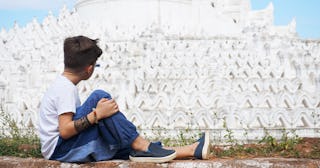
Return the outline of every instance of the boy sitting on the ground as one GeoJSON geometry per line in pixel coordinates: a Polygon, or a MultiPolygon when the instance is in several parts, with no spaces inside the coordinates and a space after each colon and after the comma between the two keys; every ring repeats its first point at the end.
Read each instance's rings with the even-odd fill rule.
{"type": "Polygon", "coordinates": [[[107,93],[101,90],[97,90],[92,93],[85,102],[81,105],[76,85],[81,81],[89,79],[94,71],[97,59],[102,54],[102,50],[97,46],[97,41],[83,36],[77,36],[65,39],[64,44],[64,70],[61,76],[59,75],[45,94],[41,103],[39,117],[39,132],[41,143],[41,150],[43,155],[46,159],[57,160],[65,162],[83,162],[98,161],[114,159],[126,159],[130,158],[132,161],[145,162],[166,162],[176,158],[181,158],[193,156],[199,159],[207,159],[209,152],[209,135],[205,134],[196,142],[187,146],[171,148],[164,148],[158,143],[151,143],[140,136],[135,127],[119,110],[116,101],[107,93]]]}

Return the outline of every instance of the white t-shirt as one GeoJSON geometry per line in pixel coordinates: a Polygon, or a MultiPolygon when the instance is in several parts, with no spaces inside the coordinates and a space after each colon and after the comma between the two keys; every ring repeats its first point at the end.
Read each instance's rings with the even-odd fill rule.
{"type": "Polygon", "coordinates": [[[41,151],[43,156],[47,159],[49,159],[53,153],[58,141],[59,135],[59,131],[58,127],[59,123],[58,118],[59,115],[67,112],[71,112],[76,113],[76,108],[80,106],[80,101],[77,88],[70,80],[63,76],[59,75],[45,94],[41,102],[39,113],[39,133],[41,145],[41,151]]]}

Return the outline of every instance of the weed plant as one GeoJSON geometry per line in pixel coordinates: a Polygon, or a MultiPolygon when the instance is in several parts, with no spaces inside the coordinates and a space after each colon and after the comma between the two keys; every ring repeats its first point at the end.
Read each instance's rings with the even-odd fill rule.
{"type": "Polygon", "coordinates": [[[2,104],[0,106],[0,120],[1,130],[0,139],[0,156],[6,156],[27,157],[43,157],[41,156],[40,147],[40,142],[34,131],[34,128],[28,128],[23,131],[23,130],[18,127],[17,123],[9,114],[4,111],[2,104]]]}

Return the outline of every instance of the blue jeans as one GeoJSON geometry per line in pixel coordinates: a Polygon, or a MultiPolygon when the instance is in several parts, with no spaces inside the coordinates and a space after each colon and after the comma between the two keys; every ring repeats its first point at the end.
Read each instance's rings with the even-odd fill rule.
{"type": "MultiPolygon", "coordinates": [[[[62,139],[60,136],[57,145],[53,154],[50,158],[50,160],[56,160],[64,162],[89,162],[106,160],[115,159],[128,159],[129,154],[131,150],[131,145],[133,142],[139,135],[136,130],[136,127],[129,121],[126,118],[121,112],[117,112],[117,113],[107,118],[100,120],[98,124],[93,125],[85,130],[74,136],[68,139],[62,139]]],[[[99,100],[103,98],[111,99],[111,96],[106,92],[101,90],[97,90],[93,92],[83,104],[82,106],[78,107],[74,116],[72,120],[76,120],[86,115],[92,111],[92,108],[96,107],[99,100]]]]}

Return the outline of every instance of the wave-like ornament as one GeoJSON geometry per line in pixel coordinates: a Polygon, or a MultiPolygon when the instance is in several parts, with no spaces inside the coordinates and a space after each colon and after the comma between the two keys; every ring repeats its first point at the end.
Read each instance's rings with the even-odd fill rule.
{"type": "MultiPolygon", "coordinates": [[[[21,28],[17,23],[13,29],[0,31],[0,98],[4,111],[8,112],[22,127],[27,128],[37,125],[39,104],[44,92],[57,75],[61,74],[63,67],[63,57],[62,42],[67,37],[81,34],[100,39],[99,44],[104,51],[98,61],[99,65],[90,80],[81,82],[78,86],[82,102],[95,89],[103,89],[110,93],[116,100],[122,112],[142,131],[155,130],[169,132],[185,130],[197,131],[204,130],[210,130],[215,139],[223,139],[226,129],[231,129],[237,139],[244,139],[245,131],[249,134],[247,138],[252,140],[263,135],[265,129],[270,129],[271,133],[278,134],[279,130],[286,129],[293,131],[302,136],[319,136],[320,120],[320,75],[319,64],[320,42],[316,40],[301,40],[291,32],[274,33],[275,29],[269,22],[271,20],[259,18],[270,14],[271,7],[261,13],[249,11],[248,16],[251,24],[245,26],[240,35],[205,34],[206,31],[194,33],[192,31],[169,28],[169,24],[165,23],[161,26],[156,24],[148,25],[139,31],[133,26],[125,29],[119,25],[110,25],[106,26],[90,24],[81,17],[78,11],[69,11],[64,7],[57,18],[50,13],[41,23],[35,19],[26,26],[21,28]]],[[[232,13],[226,12],[224,18],[236,17],[232,13]]],[[[219,10],[225,11],[228,5],[227,0],[225,6],[219,10]]],[[[205,5],[207,1],[203,1],[201,5],[205,5]]],[[[231,18],[232,25],[236,24],[231,18]]]]}

